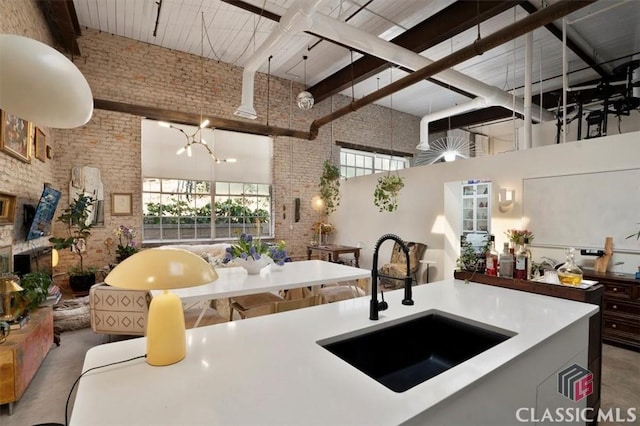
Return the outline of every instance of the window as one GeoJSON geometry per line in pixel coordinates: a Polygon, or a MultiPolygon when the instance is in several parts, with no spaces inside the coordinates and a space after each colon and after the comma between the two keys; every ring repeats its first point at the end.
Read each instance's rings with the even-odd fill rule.
{"type": "Polygon", "coordinates": [[[361,176],[391,170],[397,170],[409,167],[409,159],[402,157],[389,155],[343,148],[341,148],[340,153],[341,175],[348,178],[357,176],[361,176]]]}
{"type": "MultiPolygon", "coordinates": [[[[273,140],[269,137],[230,132],[207,128],[201,130],[213,151],[221,158],[236,158],[238,163],[225,162],[215,163],[205,150],[194,149],[192,156],[174,154],[186,144],[184,134],[178,130],[161,126],[154,120],[142,119],[141,125],[142,137],[143,217],[143,242],[187,242],[234,238],[241,232],[267,237],[273,235],[273,214],[271,190],[273,163],[273,140]]],[[[189,134],[193,134],[198,127],[174,124],[189,134]]]]}
{"type": "Polygon", "coordinates": [[[151,178],[144,178],[143,183],[143,241],[179,241],[208,240],[218,238],[235,238],[238,233],[245,232],[255,235],[267,236],[271,235],[271,186],[267,184],[257,184],[222,182],[215,182],[190,180],[151,178]],[[212,200],[215,207],[212,212],[212,200]]]}

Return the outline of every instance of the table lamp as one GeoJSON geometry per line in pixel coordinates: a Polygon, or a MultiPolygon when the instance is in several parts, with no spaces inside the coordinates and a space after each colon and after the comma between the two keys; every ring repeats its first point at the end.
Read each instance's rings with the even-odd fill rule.
{"type": "Polygon", "coordinates": [[[153,297],[150,303],[146,326],[147,348],[147,363],[156,366],[164,366],[179,362],[186,356],[186,344],[184,314],[180,298],[167,290],[202,285],[216,280],[218,276],[214,269],[203,258],[187,250],[166,248],[151,248],[137,253],[129,257],[116,266],[105,278],[105,283],[112,286],[134,290],[164,290],[163,294],[153,297]]]}
{"type": "Polygon", "coordinates": [[[16,281],[12,276],[7,277],[0,277],[0,293],[2,297],[3,315],[0,319],[5,320],[13,320],[14,317],[11,311],[11,303],[12,293],[22,291],[23,289],[16,281]]]}

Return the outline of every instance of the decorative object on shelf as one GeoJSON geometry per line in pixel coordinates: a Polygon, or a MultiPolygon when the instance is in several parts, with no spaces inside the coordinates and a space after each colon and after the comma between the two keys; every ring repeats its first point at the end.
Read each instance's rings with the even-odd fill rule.
{"type": "Polygon", "coordinates": [[[80,193],[56,220],[66,225],[67,237],[53,237],[49,239],[56,250],[69,249],[79,257],[79,263],[69,268],[69,283],[73,291],[78,293],[87,292],[95,282],[95,273],[98,268],[84,266],[84,254],[86,251],[86,240],[90,237],[93,224],[90,219],[90,212],[95,200],[94,198],[80,193]]]}
{"type": "Polygon", "coordinates": [[[500,212],[504,213],[508,212],[512,209],[515,199],[515,190],[511,189],[501,188],[498,194],[498,205],[500,212]]]}
{"type": "Polygon", "coordinates": [[[558,279],[561,284],[575,287],[580,286],[583,278],[583,272],[575,263],[575,259],[574,257],[575,249],[572,247],[565,249],[566,257],[566,262],[558,268],[557,273],[558,279]]]}
{"type": "Polygon", "coordinates": [[[258,238],[253,238],[253,236],[245,233],[241,233],[236,243],[226,248],[225,256],[222,263],[226,264],[232,261],[246,269],[248,273],[253,274],[259,273],[260,269],[268,264],[267,259],[262,259],[263,255],[268,255],[269,249],[268,245],[264,243],[258,238]]]}
{"type": "Polygon", "coordinates": [[[336,210],[340,203],[340,171],[338,167],[330,163],[330,160],[325,160],[323,164],[323,172],[319,183],[320,193],[320,197],[324,204],[324,212],[326,216],[336,210]]]}
{"type": "Polygon", "coordinates": [[[302,110],[311,110],[314,104],[314,100],[313,96],[310,92],[306,91],[306,65],[308,56],[303,56],[304,68],[304,84],[305,90],[300,92],[297,96],[297,103],[298,107],[302,110]]]}
{"type": "Polygon", "coordinates": [[[112,231],[118,238],[118,243],[116,248],[116,252],[117,262],[121,262],[125,259],[139,251],[139,248],[136,247],[136,243],[135,238],[137,237],[137,233],[132,227],[125,225],[120,225],[112,231]]]}
{"type": "Polygon", "coordinates": [[[398,175],[392,174],[387,175],[378,178],[378,182],[374,191],[374,204],[378,207],[380,212],[385,211],[392,212],[396,210],[398,201],[397,199],[399,192],[404,186],[403,178],[398,175]]]}
{"type": "Polygon", "coordinates": [[[317,235],[317,245],[326,245],[327,243],[328,235],[332,234],[335,230],[334,226],[330,223],[323,222],[319,221],[314,223],[311,229],[314,233],[314,239],[317,235]]]}
{"type": "Polygon", "coordinates": [[[26,163],[30,163],[31,159],[32,123],[23,119],[4,110],[0,111],[0,147],[3,151],[16,158],[26,163]]]}
{"type": "Polygon", "coordinates": [[[3,315],[0,319],[7,321],[15,319],[17,315],[12,310],[12,303],[13,293],[23,291],[23,288],[19,285],[20,279],[18,276],[11,274],[5,274],[0,277],[0,295],[2,298],[3,315]]]}
{"type": "Polygon", "coordinates": [[[0,193],[0,225],[13,224],[15,220],[16,202],[16,196],[11,194],[5,193],[0,193]]]}
{"type": "Polygon", "coordinates": [[[613,254],[613,237],[606,237],[604,247],[604,254],[598,257],[594,262],[594,270],[597,272],[606,272],[608,265],[613,254]]]}
{"type": "Polygon", "coordinates": [[[34,155],[39,161],[46,162],[46,138],[44,134],[40,128],[36,127],[35,131],[34,142],[34,155]]]}
{"type": "Polygon", "coordinates": [[[128,216],[132,215],[132,193],[112,193],[111,202],[112,200],[112,210],[111,212],[112,216],[128,216]]]}
{"type": "Polygon", "coordinates": [[[456,261],[457,270],[484,273],[485,269],[485,262],[487,247],[486,245],[479,254],[476,248],[467,240],[466,236],[462,235],[460,242],[460,255],[456,261]]]}
{"type": "Polygon", "coordinates": [[[515,246],[524,244],[524,237],[528,238],[530,244],[533,241],[534,237],[533,233],[528,230],[522,230],[510,229],[506,231],[505,230],[505,234],[508,238],[511,243],[515,246]]]}
{"type": "Polygon", "coordinates": [[[111,286],[135,290],[164,290],[163,294],[154,296],[150,304],[147,319],[146,334],[147,342],[146,359],[148,364],[158,366],[170,365],[180,361],[186,356],[186,339],[184,315],[181,299],[174,293],[170,293],[168,289],[183,288],[209,283],[218,279],[217,273],[206,261],[196,254],[183,249],[161,248],[152,248],[138,252],[117,265],[105,278],[105,283],[111,286]]]}

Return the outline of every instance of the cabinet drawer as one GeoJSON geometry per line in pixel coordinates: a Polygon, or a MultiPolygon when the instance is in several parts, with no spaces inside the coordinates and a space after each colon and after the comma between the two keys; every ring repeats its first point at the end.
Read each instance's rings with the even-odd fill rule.
{"type": "Polygon", "coordinates": [[[612,298],[605,298],[604,305],[604,311],[609,314],[622,314],[636,316],[636,320],[640,322],[640,303],[631,303],[616,299],[612,298]]]}
{"type": "Polygon", "coordinates": [[[605,297],[611,297],[620,298],[628,300],[634,300],[634,288],[632,285],[623,283],[605,283],[605,297]]]}
{"type": "Polygon", "coordinates": [[[604,316],[604,330],[605,334],[608,332],[623,333],[628,335],[635,336],[633,340],[640,340],[640,322],[636,321],[632,321],[620,319],[614,317],[604,316]]]}

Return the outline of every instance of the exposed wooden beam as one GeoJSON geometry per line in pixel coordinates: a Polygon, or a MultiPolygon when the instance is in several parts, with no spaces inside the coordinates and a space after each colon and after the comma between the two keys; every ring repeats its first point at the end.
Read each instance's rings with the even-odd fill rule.
{"type": "Polygon", "coordinates": [[[77,40],[77,36],[81,35],[81,31],[74,5],[72,0],[38,0],[38,3],[46,18],[51,34],[64,50],[73,55],[81,56],[81,52],[77,40]]]}
{"type": "MultiPolygon", "coordinates": [[[[471,28],[480,22],[490,18],[520,3],[514,0],[498,1],[484,0],[478,2],[474,1],[460,0],[452,5],[420,23],[390,41],[395,44],[418,53],[447,40],[465,30],[471,28]]],[[[320,102],[330,96],[350,87],[351,85],[367,79],[382,71],[388,66],[386,61],[372,56],[367,55],[344,68],[340,70],[308,89],[314,96],[316,102],[320,102]]]]}
{"type": "Polygon", "coordinates": [[[260,15],[275,22],[279,22],[282,17],[265,9],[260,8],[252,4],[239,0],[220,0],[223,2],[258,15],[260,15]]]}
{"type": "MultiPolygon", "coordinates": [[[[567,36],[567,47],[585,62],[590,67],[602,77],[605,78],[609,77],[609,74],[588,54],[579,47],[571,38],[567,36]]],[[[558,40],[562,41],[563,37],[562,34],[562,30],[557,27],[554,23],[550,23],[544,26],[548,31],[552,33],[558,40]]],[[[522,8],[530,14],[535,13],[538,9],[528,1],[524,1],[521,5],[522,8]]]]}
{"type": "Polygon", "coordinates": [[[253,122],[228,119],[206,115],[206,113],[203,117],[199,114],[170,110],[149,106],[137,105],[101,99],[94,99],[94,108],[111,111],[129,114],[156,120],[168,121],[181,124],[198,126],[202,117],[210,120],[210,127],[225,130],[259,135],[268,136],[289,136],[301,139],[311,140],[309,132],[270,126],[253,122]]]}

